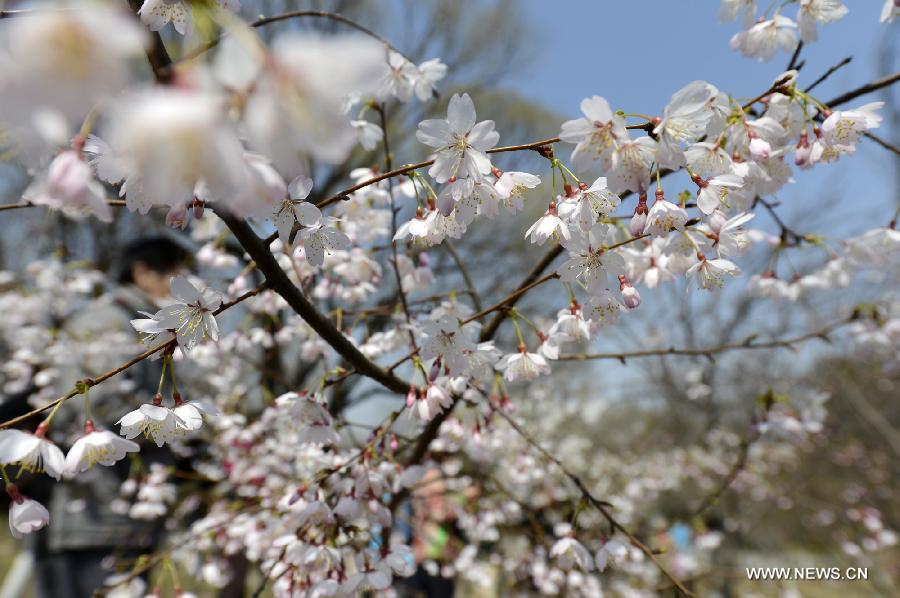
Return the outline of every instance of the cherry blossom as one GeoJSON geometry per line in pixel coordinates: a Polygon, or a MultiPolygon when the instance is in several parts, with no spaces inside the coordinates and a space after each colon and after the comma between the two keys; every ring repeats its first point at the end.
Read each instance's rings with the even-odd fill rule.
{"type": "Polygon", "coordinates": [[[657,153],[657,160],[661,167],[672,168],[684,165],[685,161],[683,146],[696,141],[703,135],[713,115],[708,103],[719,93],[715,87],[704,81],[694,81],[675,93],[665,108],[663,116],[653,131],[659,142],[657,153]]]}
{"type": "Polygon", "coordinates": [[[30,160],[38,159],[50,147],[65,145],[80,124],[85,115],[97,102],[122,89],[131,80],[132,72],[128,59],[142,56],[150,41],[148,34],[132,16],[116,7],[97,3],[79,10],[47,10],[35,18],[16,18],[4,22],[4,42],[0,57],[4,72],[0,85],[5,99],[0,109],[0,120],[14,142],[14,148],[30,160]]]}
{"type": "Polygon", "coordinates": [[[62,152],[50,163],[44,179],[29,187],[23,195],[25,199],[35,204],[62,210],[68,216],[77,218],[87,214],[94,215],[103,222],[112,222],[112,212],[106,202],[105,194],[102,187],[93,177],[90,166],[75,149],[62,152]]]}
{"type": "Polygon", "coordinates": [[[514,382],[520,380],[529,381],[543,375],[547,375],[551,373],[551,369],[544,357],[538,354],[528,352],[523,349],[518,352],[509,354],[502,357],[496,365],[497,369],[504,372],[504,376],[507,381],[514,382]]]}
{"type": "Polygon", "coordinates": [[[365,149],[370,151],[376,148],[378,144],[383,139],[383,132],[380,126],[365,120],[352,120],[350,123],[357,133],[360,145],[365,149]]]}
{"type": "Polygon", "coordinates": [[[647,135],[634,140],[627,139],[618,143],[611,155],[611,166],[607,173],[607,180],[610,190],[615,193],[622,193],[629,190],[637,192],[645,190],[649,183],[651,171],[651,164],[655,161],[658,143],[647,135]]]}
{"type": "Polygon", "coordinates": [[[731,174],[723,174],[707,180],[702,179],[698,176],[694,176],[694,182],[698,185],[697,198],[697,206],[703,213],[708,215],[713,213],[716,209],[726,209],[730,207],[728,199],[732,189],[741,189],[743,186],[743,179],[737,175],[731,174]]]}
{"type": "Polygon", "coordinates": [[[115,106],[105,135],[118,166],[125,179],[122,190],[130,209],[146,214],[153,205],[175,206],[188,204],[193,198],[195,190],[201,182],[211,197],[226,197],[247,184],[242,147],[235,133],[224,121],[220,100],[210,94],[169,89],[153,89],[136,94],[115,106]]]}
{"type": "Polygon", "coordinates": [[[52,442],[45,437],[47,425],[41,424],[36,432],[32,434],[18,430],[0,430],[0,464],[15,464],[27,471],[43,472],[59,481],[64,469],[64,457],[62,451],[52,442]]]}
{"type": "Polygon", "coordinates": [[[839,0],[800,0],[797,22],[801,40],[805,43],[813,42],[818,39],[817,24],[833,22],[842,19],[848,12],[847,7],[839,0]]]}
{"type": "MultiPolygon", "coordinates": [[[[377,42],[361,35],[352,34],[325,36],[294,31],[280,34],[270,43],[271,54],[265,58],[265,66],[257,64],[261,71],[248,98],[243,120],[251,148],[269,158],[279,173],[289,179],[307,172],[306,159],[311,157],[331,163],[343,160],[357,142],[357,135],[344,109],[345,99],[351,95],[366,95],[376,90],[383,73],[383,49],[377,42]]],[[[245,59],[257,62],[263,60],[248,48],[245,59]]]]}
{"type": "Polygon", "coordinates": [[[568,242],[571,237],[570,227],[558,214],[556,202],[551,202],[545,214],[534,223],[525,233],[525,238],[530,238],[530,242],[542,245],[549,239],[553,239],[564,245],[568,242]]]}
{"type": "Polygon", "coordinates": [[[584,308],[584,314],[590,320],[600,325],[608,325],[616,323],[625,307],[607,288],[602,290],[592,293],[587,304],[584,308]]]}
{"type": "Polygon", "coordinates": [[[605,542],[596,553],[595,558],[596,569],[602,572],[608,567],[610,563],[614,563],[616,560],[624,558],[627,554],[628,549],[627,545],[616,539],[612,539],[605,542]]]}
{"type": "Polygon", "coordinates": [[[223,303],[220,294],[209,287],[201,291],[183,276],[179,276],[172,279],[170,284],[172,296],[177,301],[165,307],[153,316],[158,329],[174,331],[180,347],[189,351],[200,341],[207,338],[217,342],[219,335],[218,325],[212,313],[223,303]]]}
{"type": "Polygon", "coordinates": [[[683,209],[668,201],[664,197],[662,192],[658,190],[656,194],[656,198],[648,213],[644,233],[659,237],[667,236],[670,231],[675,230],[684,230],[684,226],[688,218],[687,212],[683,209]]]}
{"type": "Polygon", "coordinates": [[[578,278],[586,285],[588,292],[605,287],[609,276],[616,276],[625,271],[625,261],[618,252],[604,250],[604,245],[611,235],[611,226],[606,224],[596,223],[587,234],[577,234],[573,236],[568,245],[569,259],[557,270],[562,280],[573,283],[578,278]]]}
{"type": "Polygon", "coordinates": [[[832,146],[855,146],[861,136],[865,130],[875,128],[880,125],[882,117],[875,112],[885,104],[882,102],[873,102],[860,107],[854,110],[842,111],[836,111],[829,115],[822,124],[822,130],[825,142],[832,146]]]}
{"type": "Polygon", "coordinates": [[[577,171],[587,171],[598,161],[601,172],[607,172],[612,166],[612,153],[618,142],[629,139],[624,118],[613,113],[606,99],[598,95],[582,100],[580,107],[585,117],[564,122],[559,137],[564,142],[576,144],[570,159],[577,171]]]}
{"type": "Polygon", "coordinates": [[[26,535],[41,529],[49,524],[50,516],[46,508],[38,502],[21,494],[15,484],[6,484],[6,491],[11,500],[9,512],[9,525],[12,536],[17,539],[21,539],[26,535]]]}
{"type": "Polygon", "coordinates": [[[776,50],[780,48],[785,51],[792,51],[797,44],[796,23],[784,15],[776,15],[771,19],[763,20],[753,25],[743,32],[734,35],[731,40],[731,48],[739,51],[746,57],[756,58],[761,61],[767,61],[774,57],[776,50]]]}
{"type": "Polygon", "coordinates": [[[559,566],[568,571],[576,566],[583,571],[591,571],[594,567],[594,559],[588,550],[577,540],[573,537],[567,535],[557,540],[551,548],[550,552],[550,556],[556,558],[559,566]]]}
{"type": "Polygon", "coordinates": [[[87,420],[84,425],[84,435],[77,439],[65,457],[65,475],[70,478],[88,469],[97,463],[107,466],[111,466],[131,452],[139,452],[139,447],[135,442],[122,438],[107,430],[97,430],[91,420],[87,420]]]}
{"type": "Polygon", "coordinates": [[[439,183],[447,182],[452,178],[467,178],[478,179],[491,172],[492,165],[485,151],[495,146],[499,140],[499,134],[494,129],[494,121],[488,120],[476,123],[476,115],[473,101],[468,94],[454,94],[448,105],[447,119],[434,119],[422,121],[418,127],[416,138],[422,143],[436,149],[435,162],[429,169],[429,174],[439,183]]]}
{"type": "Polygon", "coordinates": [[[724,283],[723,276],[726,275],[735,276],[740,274],[740,269],[733,263],[728,260],[720,258],[709,260],[701,253],[697,255],[698,262],[687,270],[687,276],[695,280],[699,288],[706,290],[714,290],[721,287],[724,283]]]}
{"type": "Polygon", "coordinates": [[[892,23],[896,17],[900,14],[900,6],[897,5],[896,0],[885,0],[885,1],[880,14],[880,22],[892,23]]]}
{"type": "Polygon", "coordinates": [[[144,404],[137,409],[126,414],[116,423],[121,426],[120,434],[127,439],[131,440],[142,434],[151,439],[160,447],[174,438],[178,424],[183,425],[183,420],[171,410],[163,406],[155,404],[144,404]]]}
{"type": "Polygon", "coordinates": [[[730,258],[743,254],[749,247],[751,243],[749,236],[742,226],[755,217],[753,213],[740,213],[730,218],[718,211],[714,211],[709,220],[710,233],[714,236],[714,244],[720,257],[730,258]]]}
{"type": "MultiPolygon", "coordinates": [[[[129,473],[105,500],[119,517],[154,522],[167,536],[146,561],[219,588],[240,580],[230,557],[245,559],[275,596],[402,593],[397,577],[417,574],[452,579],[463,592],[582,596],[647,594],[690,578],[701,589],[727,547],[757,504],[795,510],[797,525],[818,529],[852,558],[874,558],[898,541],[875,490],[887,476],[884,462],[856,446],[837,455],[831,441],[842,433],[821,388],[831,376],[787,363],[781,379],[762,362],[750,376],[732,380],[744,349],[775,352],[824,338],[849,373],[861,365],[874,393],[884,391],[899,366],[900,314],[893,288],[900,240],[892,207],[858,214],[838,230],[816,228],[834,209],[820,202],[812,219],[802,202],[808,181],[834,170],[883,123],[880,101],[857,106],[845,100],[888,87],[890,77],[844,90],[826,106],[808,53],[820,24],[837,22],[848,10],[839,0],[801,0],[761,7],[753,0],[723,0],[719,18],[744,22],[730,44],[747,56],[768,61],[780,49],[793,53],[789,70],[757,87],[723,90],[699,79],[648,102],[660,117],[616,109],[597,94],[581,101],[581,117],[561,123],[558,140],[526,135],[539,121],[505,118],[522,137],[501,148],[494,121],[479,121],[461,69],[445,117],[419,122],[413,144],[411,128],[436,98],[449,67],[437,58],[413,64],[375,24],[321,11],[295,11],[244,23],[235,2],[143,1],[138,17],[104,5],[4,12],[8,42],[0,50],[0,123],[26,191],[3,209],[53,214],[53,237],[34,247],[69,249],[34,261],[28,245],[0,271],[0,344],[7,350],[0,372],[0,401],[27,399],[29,411],[0,427],[46,416],[34,432],[0,429],[0,464],[11,496],[10,525],[17,538],[50,524],[48,511],[8,483],[41,472],[91,483],[97,462],[129,473]],[[122,286],[90,262],[107,263],[107,243],[82,236],[111,224],[122,239],[152,230],[163,221],[194,249],[196,275],[173,277],[169,289],[122,286]],[[785,472],[796,476],[813,448],[832,464],[868,473],[812,511],[784,488],[785,472]],[[691,436],[642,433],[647,415],[678,433],[684,421],[665,421],[677,397],[689,418],[710,416],[691,436]],[[181,485],[142,435],[187,463],[203,484],[181,485]],[[161,382],[143,380],[151,357],[164,360],[161,382]],[[718,289],[735,276],[727,295],[680,294],[682,288],[718,289]],[[601,452],[585,430],[601,435],[621,423],[601,452]],[[718,532],[704,528],[724,510],[729,512],[718,532]],[[325,22],[354,34],[312,32],[325,22]],[[116,192],[133,213],[116,218],[116,192]],[[131,468],[117,462],[144,449],[131,468]],[[51,438],[72,443],[66,457],[51,438]]],[[[442,34],[397,44],[419,56],[446,43],[442,34]]],[[[169,576],[147,571],[160,584],[151,595],[186,595],[169,576]]],[[[120,575],[103,590],[144,594],[148,588],[120,575]]],[[[50,230],[41,217],[29,219],[29,233],[50,230]]],[[[449,56],[465,70],[466,51],[449,56]]],[[[891,1],[881,18],[897,15],[891,1]]]]}
{"type": "Polygon", "coordinates": [[[377,94],[381,97],[392,95],[402,102],[407,102],[412,96],[413,92],[420,101],[424,102],[432,99],[435,89],[435,84],[446,76],[447,66],[438,59],[430,59],[417,66],[410,62],[402,55],[392,49],[388,53],[388,72],[384,75],[377,94]]]}
{"type": "MultiPolygon", "coordinates": [[[[145,0],[138,12],[141,19],[152,31],[159,31],[170,22],[178,33],[184,35],[193,29],[192,9],[189,0],[145,0]]],[[[240,10],[240,0],[216,0],[220,6],[234,12],[240,10]]]]}

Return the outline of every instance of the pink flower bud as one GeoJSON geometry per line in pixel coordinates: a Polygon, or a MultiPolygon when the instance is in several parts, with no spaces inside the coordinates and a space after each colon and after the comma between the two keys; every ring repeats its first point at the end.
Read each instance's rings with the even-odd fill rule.
{"type": "Polygon", "coordinates": [[[749,149],[751,157],[754,161],[764,160],[769,158],[771,153],[771,145],[766,141],[758,137],[756,137],[750,140],[749,149]]]}
{"type": "Polygon", "coordinates": [[[407,394],[406,399],[406,404],[407,408],[411,408],[415,403],[417,396],[417,390],[415,386],[411,386],[407,394]]]}
{"type": "Polygon", "coordinates": [[[433,363],[433,364],[429,373],[429,382],[433,382],[440,374],[441,366],[441,356],[438,356],[433,363]]]}
{"type": "Polygon", "coordinates": [[[728,219],[724,213],[717,209],[709,217],[708,222],[711,230],[718,232],[728,219]]]}
{"type": "Polygon", "coordinates": [[[621,290],[623,301],[627,308],[632,309],[637,308],[641,302],[641,298],[637,289],[630,285],[621,290]]]}
{"type": "Polygon", "coordinates": [[[91,168],[78,152],[71,150],[66,150],[57,155],[48,167],[47,176],[47,186],[48,194],[64,204],[73,205],[83,205],[92,177],[91,168]]]}
{"type": "Polygon", "coordinates": [[[639,195],[639,199],[629,226],[631,234],[635,237],[639,236],[643,233],[646,226],[648,212],[647,203],[647,196],[645,192],[641,192],[639,195]]]}
{"type": "Polygon", "coordinates": [[[640,295],[637,290],[630,283],[625,275],[619,275],[618,278],[620,282],[620,291],[623,297],[624,304],[630,309],[637,308],[640,304],[641,300],[640,295]]]}
{"type": "Polygon", "coordinates": [[[188,209],[183,205],[177,205],[170,208],[166,215],[166,225],[170,227],[183,229],[187,226],[188,220],[188,209]]]}

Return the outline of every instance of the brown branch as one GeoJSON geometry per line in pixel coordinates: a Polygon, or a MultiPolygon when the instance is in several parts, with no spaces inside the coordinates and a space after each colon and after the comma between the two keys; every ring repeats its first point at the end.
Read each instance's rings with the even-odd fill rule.
{"type": "Polygon", "coordinates": [[[799,69],[803,64],[797,64],[804,44],[801,40],[796,47],[790,59],[787,68],[784,70],[788,71],[792,70],[796,68],[799,69]]]}
{"type": "MultiPolygon", "coordinates": [[[[0,211],[4,211],[18,209],[36,207],[50,207],[43,205],[34,203],[27,201],[23,201],[23,202],[0,204],[0,211]]],[[[106,200],[107,205],[114,207],[125,207],[127,203],[123,200],[106,200]]]]}
{"type": "MultiPolygon", "coordinates": [[[[177,343],[175,338],[157,347],[150,349],[115,368],[95,377],[84,379],[78,382],[87,388],[91,388],[105,381],[126,370],[157,353],[169,349],[174,349],[177,343]]],[[[41,407],[7,421],[0,424],[0,430],[16,425],[81,394],[77,388],[59,398],[41,407]]],[[[258,294],[267,287],[267,282],[245,293],[233,300],[222,304],[218,309],[212,312],[216,315],[245,300],[258,294]]]]}
{"type": "Polygon", "coordinates": [[[332,324],[328,317],[321,313],[291,281],[272,255],[268,248],[244,220],[239,219],[222,209],[215,209],[215,211],[256,264],[259,271],[264,274],[271,289],[280,295],[298,315],[302,317],[318,335],[349,363],[353,365],[356,372],[370,378],[391,390],[404,395],[409,389],[409,383],[402,380],[370,360],[332,324]]]}
{"type": "Polygon", "coordinates": [[[462,277],[469,295],[472,300],[474,306],[477,311],[482,311],[482,304],[472,279],[464,263],[451,240],[447,237],[441,245],[447,252],[455,264],[462,277]]]}
{"type": "Polygon", "coordinates": [[[863,136],[870,139],[879,145],[888,150],[900,156],[900,147],[893,144],[869,131],[863,131],[863,136]]]}
{"type": "MultiPolygon", "coordinates": [[[[317,10],[298,10],[283,13],[269,17],[261,17],[249,24],[250,27],[257,28],[283,21],[305,17],[322,18],[338,22],[357,30],[382,43],[388,48],[410,60],[407,56],[393,45],[384,37],[361,24],[341,14],[317,10]]],[[[196,58],[217,46],[225,36],[221,36],[188,53],[178,59],[175,64],[196,58]]]]}
{"type": "Polygon", "coordinates": [[[825,103],[826,106],[833,107],[846,103],[858,97],[889,86],[900,80],[900,71],[880,78],[855,89],[840,95],[825,103]]]}
{"type": "Polygon", "coordinates": [[[595,507],[612,527],[620,532],[653,563],[678,591],[683,596],[692,596],[695,595],[682,584],[656,556],[653,551],[642,542],[613,516],[609,509],[612,505],[595,497],[588,489],[580,477],[574,474],[556,457],[530,436],[519,423],[503,410],[495,409],[491,412],[499,415],[529,444],[537,450],[546,458],[557,466],[576,486],[585,500],[595,507]]]}
{"type": "MultiPolygon", "coordinates": [[[[410,349],[415,353],[417,349],[407,297],[403,285],[398,258],[398,244],[395,238],[397,230],[397,217],[399,209],[395,206],[395,196],[393,179],[388,179],[388,192],[390,201],[391,219],[391,262],[398,294],[406,323],[410,349]]],[[[385,169],[392,170],[392,155],[390,149],[386,115],[383,102],[374,106],[379,116],[382,133],[382,140],[385,162],[385,169]]]]}
{"type": "Polygon", "coordinates": [[[815,339],[821,339],[829,342],[828,333],[849,323],[852,319],[844,319],[826,326],[821,329],[791,338],[755,343],[753,337],[749,337],[742,342],[724,344],[713,347],[692,349],[674,347],[627,352],[613,353],[591,353],[563,355],[559,356],[559,361],[582,361],[591,360],[614,359],[624,362],[630,358],[676,355],[691,356],[705,356],[709,358],[714,354],[737,350],[748,350],[774,348],[792,348],[796,344],[815,339]]]}
{"type": "Polygon", "coordinates": [[[730,487],[738,476],[745,468],[751,446],[759,437],[759,432],[754,433],[742,439],[739,448],[738,457],[721,482],[710,494],[708,494],[701,504],[692,514],[692,519],[701,515],[718,502],[719,500],[730,487]]]}
{"type": "Polygon", "coordinates": [[[827,79],[835,72],[852,61],[852,56],[848,56],[838,63],[829,68],[826,72],[817,79],[804,90],[805,93],[808,93],[827,79]]]}
{"type": "MultiPolygon", "coordinates": [[[[155,79],[158,83],[165,84],[170,82],[172,74],[171,69],[172,61],[169,55],[158,31],[148,31],[151,41],[150,47],[146,51],[147,58],[155,79]]],[[[143,0],[129,0],[129,4],[137,20],[139,18],[137,14],[143,4],[143,0]]]]}

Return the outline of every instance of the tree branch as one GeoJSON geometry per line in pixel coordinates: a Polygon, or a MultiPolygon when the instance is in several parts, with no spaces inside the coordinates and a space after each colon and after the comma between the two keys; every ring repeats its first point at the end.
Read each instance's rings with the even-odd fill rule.
{"type": "Polygon", "coordinates": [[[663,349],[651,349],[638,351],[615,353],[592,353],[560,355],[558,361],[577,361],[615,359],[625,363],[626,359],[654,356],[680,355],[687,356],[703,356],[710,358],[714,354],[737,350],[745,350],[775,348],[792,348],[796,344],[815,339],[821,339],[827,342],[829,333],[853,321],[855,317],[835,322],[818,330],[790,338],[757,343],[753,342],[755,337],[749,337],[742,342],[724,344],[713,347],[692,349],[671,347],[663,349]]]}
{"type": "Polygon", "coordinates": [[[331,322],[326,316],[321,313],[291,281],[279,265],[267,247],[246,222],[221,209],[215,209],[216,214],[221,218],[264,275],[271,289],[280,295],[298,315],[302,317],[318,335],[349,363],[353,365],[356,372],[372,379],[389,389],[400,394],[405,394],[409,389],[409,384],[380,367],[365,356],[331,322]]]}
{"type": "MultiPolygon", "coordinates": [[[[79,381],[89,389],[105,381],[126,370],[157,353],[169,349],[174,349],[177,343],[175,338],[157,347],[150,349],[117,367],[93,378],[87,378],[79,381]]],[[[5,429],[27,420],[72,398],[81,394],[78,389],[74,389],[65,395],[41,407],[7,421],[0,423],[0,429],[5,429]]],[[[231,301],[223,303],[213,314],[217,315],[237,304],[260,293],[268,286],[266,282],[231,301]]]]}

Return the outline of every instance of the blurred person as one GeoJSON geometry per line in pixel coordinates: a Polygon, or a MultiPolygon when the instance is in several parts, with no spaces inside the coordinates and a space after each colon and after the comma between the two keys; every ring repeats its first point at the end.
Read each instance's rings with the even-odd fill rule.
{"type": "MultiPolygon", "coordinates": [[[[53,525],[29,536],[27,543],[31,558],[24,561],[33,571],[32,597],[41,598],[81,598],[91,596],[114,572],[113,565],[121,558],[124,562],[153,551],[162,536],[158,520],[135,519],[129,516],[129,502],[123,501],[120,490],[124,481],[147,472],[151,463],[174,464],[176,460],[167,448],[159,448],[151,442],[142,442],[140,455],[117,462],[113,467],[95,466],[71,480],[54,481],[45,476],[33,476],[27,480],[29,494],[47,505],[53,525]]],[[[84,342],[98,342],[121,338],[126,341],[120,345],[110,340],[110,353],[115,353],[118,346],[133,348],[137,334],[129,323],[141,311],[154,312],[167,301],[170,278],[186,272],[190,259],[190,253],[176,241],[163,237],[150,237],[131,242],[122,252],[117,278],[119,284],[62,323],[65,333],[84,342]]],[[[101,427],[118,432],[114,425],[120,416],[156,394],[161,372],[161,361],[144,360],[122,374],[122,383],[111,393],[99,388],[90,393],[92,419],[101,427]]],[[[51,434],[71,433],[77,436],[84,421],[82,400],[77,398],[64,404],[53,420],[51,434]]],[[[30,410],[26,395],[0,405],[0,421],[5,421],[30,410]]],[[[105,364],[92,363],[80,371],[64,371],[61,379],[67,383],[106,371],[105,364]]],[[[108,359],[120,362],[122,355],[106,355],[108,359]]],[[[21,565],[17,576],[24,578],[21,565]]]]}

